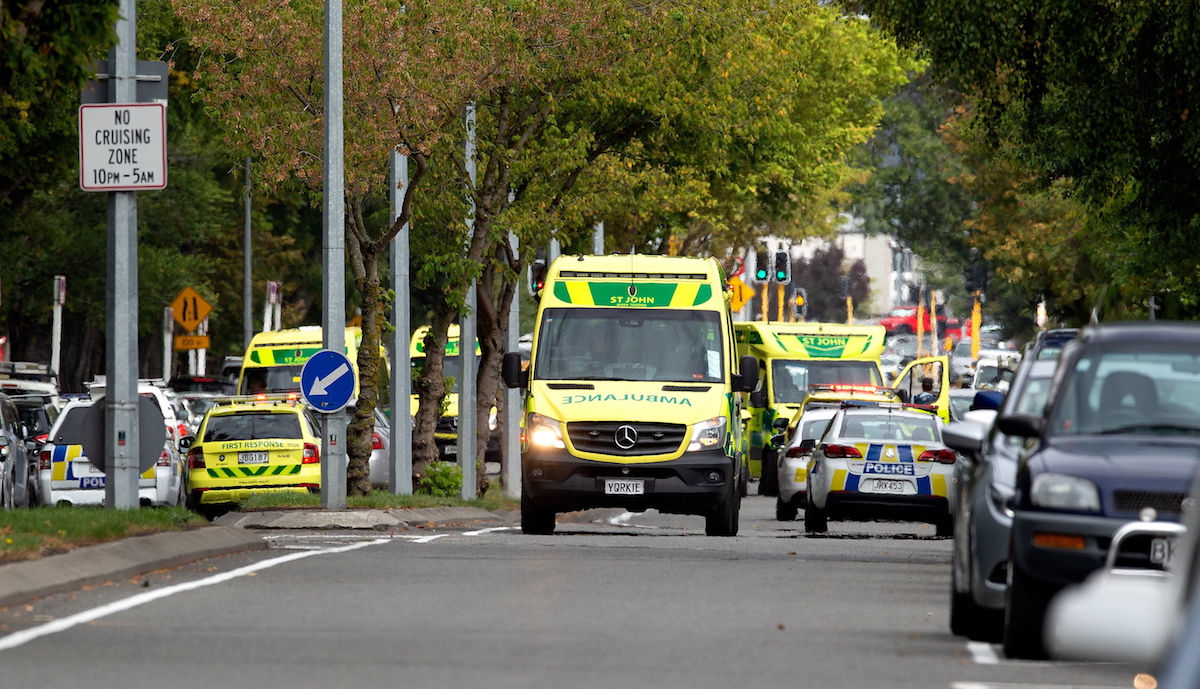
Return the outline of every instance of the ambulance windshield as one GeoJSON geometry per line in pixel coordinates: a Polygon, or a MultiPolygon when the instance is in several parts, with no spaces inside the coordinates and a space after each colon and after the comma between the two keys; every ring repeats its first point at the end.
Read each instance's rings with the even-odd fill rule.
{"type": "Polygon", "coordinates": [[[723,379],[724,365],[720,316],[719,312],[660,309],[585,309],[556,308],[545,310],[539,335],[534,376],[543,380],[629,380],[720,383],[723,379]]]}

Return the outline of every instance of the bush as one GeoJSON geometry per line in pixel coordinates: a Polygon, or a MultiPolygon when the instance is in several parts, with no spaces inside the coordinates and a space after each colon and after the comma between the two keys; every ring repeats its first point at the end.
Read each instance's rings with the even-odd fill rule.
{"type": "Polygon", "coordinates": [[[424,475],[418,482],[418,492],[441,497],[454,497],[460,495],[463,477],[461,468],[457,464],[446,462],[437,461],[429,464],[424,475]]]}

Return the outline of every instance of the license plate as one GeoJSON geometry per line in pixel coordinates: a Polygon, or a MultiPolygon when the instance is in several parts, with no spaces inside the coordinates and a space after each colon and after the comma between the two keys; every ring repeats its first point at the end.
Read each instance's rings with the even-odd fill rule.
{"type": "Polygon", "coordinates": [[[645,493],[645,482],[642,480],[618,479],[606,479],[604,485],[604,493],[610,495],[641,495],[645,493]]]}
{"type": "Polygon", "coordinates": [[[444,450],[445,454],[450,455],[457,455],[457,445],[445,445],[444,450]]]}
{"type": "Polygon", "coordinates": [[[905,489],[905,482],[894,480],[881,480],[877,479],[873,481],[872,488],[874,492],[885,493],[903,493],[905,489]]]}
{"type": "Polygon", "coordinates": [[[238,452],[238,460],[239,464],[267,464],[269,461],[269,453],[264,451],[258,451],[254,452],[238,452]]]}
{"type": "Polygon", "coordinates": [[[1175,548],[1176,544],[1174,539],[1161,537],[1152,538],[1150,552],[1150,559],[1153,564],[1160,565],[1167,569],[1171,565],[1175,552],[1175,548]]]}
{"type": "Polygon", "coordinates": [[[80,489],[91,489],[104,488],[106,476],[100,475],[102,476],[85,476],[80,478],[80,489]]]}
{"type": "Polygon", "coordinates": [[[88,473],[99,474],[104,474],[105,472],[101,469],[95,465],[89,462],[87,465],[87,469],[88,473]]]}

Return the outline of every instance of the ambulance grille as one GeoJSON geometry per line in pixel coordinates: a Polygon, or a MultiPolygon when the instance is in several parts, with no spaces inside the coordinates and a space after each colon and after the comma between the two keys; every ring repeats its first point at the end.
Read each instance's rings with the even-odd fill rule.
{"type": "Polygon", "coordinates": [[[568,422],[567,431],[572,445],[577,451],[618,456],[640,456],[675,453],[685,440],[686,426],[681,424],[658,424],[652,423],[604,421],[606,422],[568,422]],[[631,426],[637,435],[637,440],[632,448],[624,449],[618,446],[616,440],[616,432],[618,428],[625,425],[631,426]]]}
{"type": "Polygon", "coordinates": [[[1138,513],[1145,507],[1150,507],[1160,513],[1175,515],[1181,514],[1183,501],[1188,498],[1189,493],[1177,492],[1117,490],[1113,492],[1114,506],[1118,512],[1131,513],[1138,513]]]}
{"type": "Polygon", "coordinates": [[[593,384],[583,383],[548,383],[547,387],[554,390],[594,390],[595,386],[593,384]]]}
{"type": "Polygon", "coordinates": [[[662,390],[666,392],[706,392],[710,390],[712,386],[699,386],[701,387],[691,386],[664,385],[662,390]]]}

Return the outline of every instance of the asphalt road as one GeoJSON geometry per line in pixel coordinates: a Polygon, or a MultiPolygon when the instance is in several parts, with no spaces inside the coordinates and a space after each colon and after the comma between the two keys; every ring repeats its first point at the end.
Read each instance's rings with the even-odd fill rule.
{"type": "Polygon", "coordinates": [[[513,528],[438,528],[415,533],[263,532],[273,548],[200,561],[189,566],[45,598],[0,614],[0,687],[407,687],[521,687],[749,687],[1035,689],[1132,687],[1135,669],[1124,665],[1004,661],[989,644],[971,644],[947,632],[950,541],[933,537],[932,527],[917,524],[831,523],[830,535],[807,537],[800,521],[780,525],[773,518],[773,498],[750,497],[744,504],[739,538],[705,538],[702,518],[596,511],[564,517],[554,536],[525,536],[513,528]]]}

